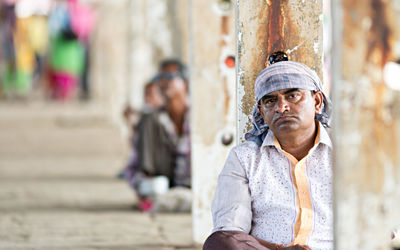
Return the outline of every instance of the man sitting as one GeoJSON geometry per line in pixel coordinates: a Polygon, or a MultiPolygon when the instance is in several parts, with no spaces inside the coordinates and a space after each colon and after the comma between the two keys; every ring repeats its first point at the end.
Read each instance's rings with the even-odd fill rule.
{"type": "Polygon", "coordinates": [[[246,142],[233,148],[219,177],[212,208],[214,226],[213,233],[204,244],[205,249],[333,249],[332,171],[332,144],[325,127],[329,126],[330,110],[330,101],[322,90],[322,84],[316,73],[301,63],[288,61],[280,61],[261,71],[255,82],[256,103],[253,114],[253,129],[246,134],[246,142]]]}

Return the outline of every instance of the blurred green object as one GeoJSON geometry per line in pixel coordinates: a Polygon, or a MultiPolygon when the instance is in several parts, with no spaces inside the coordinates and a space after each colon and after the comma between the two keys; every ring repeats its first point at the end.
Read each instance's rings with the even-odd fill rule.
{"type": "Polygon", "coordinates": [[[17,69],[17,71],[16,72],[6,71],[4,72],[2,82],[3,92],[7,94],[16,93],[20,95],[25,95],[29,93],[31,89],[31,85],[32,75],[31,73],[27,73],[17,69]]]}
{"type": "Polygon", "coordinates": [[[71,74],[75,76],[79,76],[82,74],[84,67],[84,48],[77,39],[66,39],[60,34],[51,39],[50,62],[53,71],[67,73],[71,74]]]}

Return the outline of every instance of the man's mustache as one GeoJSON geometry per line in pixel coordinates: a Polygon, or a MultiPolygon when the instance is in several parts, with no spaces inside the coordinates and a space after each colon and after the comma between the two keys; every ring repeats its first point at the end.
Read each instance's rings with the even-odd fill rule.
{"type": "Polygon", "coordinates": [[[290,113],[283,112],[285,113],[279,114],[274,115],[273,120],[274,121],[276,121],[282,118],[289,117],[293,118],[297,118],[298,117],[294,114],[290,113]]]}

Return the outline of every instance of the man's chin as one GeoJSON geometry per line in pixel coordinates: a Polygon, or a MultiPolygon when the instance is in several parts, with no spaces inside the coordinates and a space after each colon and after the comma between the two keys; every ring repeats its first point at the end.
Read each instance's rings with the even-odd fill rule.
{"type": "Polygon", "coordinates": [[[296,123],[292,122],[285,122],[278,124],[273,128],[271,128],[272,132],[274,132],[274,134],[278,134],[287,133],[296,132],[299,128],[299,127],[296,123]]]}

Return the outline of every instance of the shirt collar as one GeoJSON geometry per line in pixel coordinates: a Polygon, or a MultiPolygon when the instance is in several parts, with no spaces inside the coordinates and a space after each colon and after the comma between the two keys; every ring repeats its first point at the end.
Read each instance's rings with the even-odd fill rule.
{"type": "Polygon", "coordinates": [[[318,122],[320,130],[319,128],[320,139],[319,142],[320,143],[327,145],[328,147],[332,149],[332,142],[329,136],[328,132],[324,126],[319,122],[318,122]]]}
{"type": "MultiPolygon", "coordinates": [[[[324,126],[318,121],[317,124],[318,128],[318,133],[317,137],[320,140],[315,143],[317,144],[321,143],[326,145],[330,148],[332,148],[332,143],[327,131],[326,130],[324,126]]],[[[261,149],[267,146],[275,146],[275,137],[272,131],[269,129],[265,138],[262,144],[260,149],[261,149]]]]}

